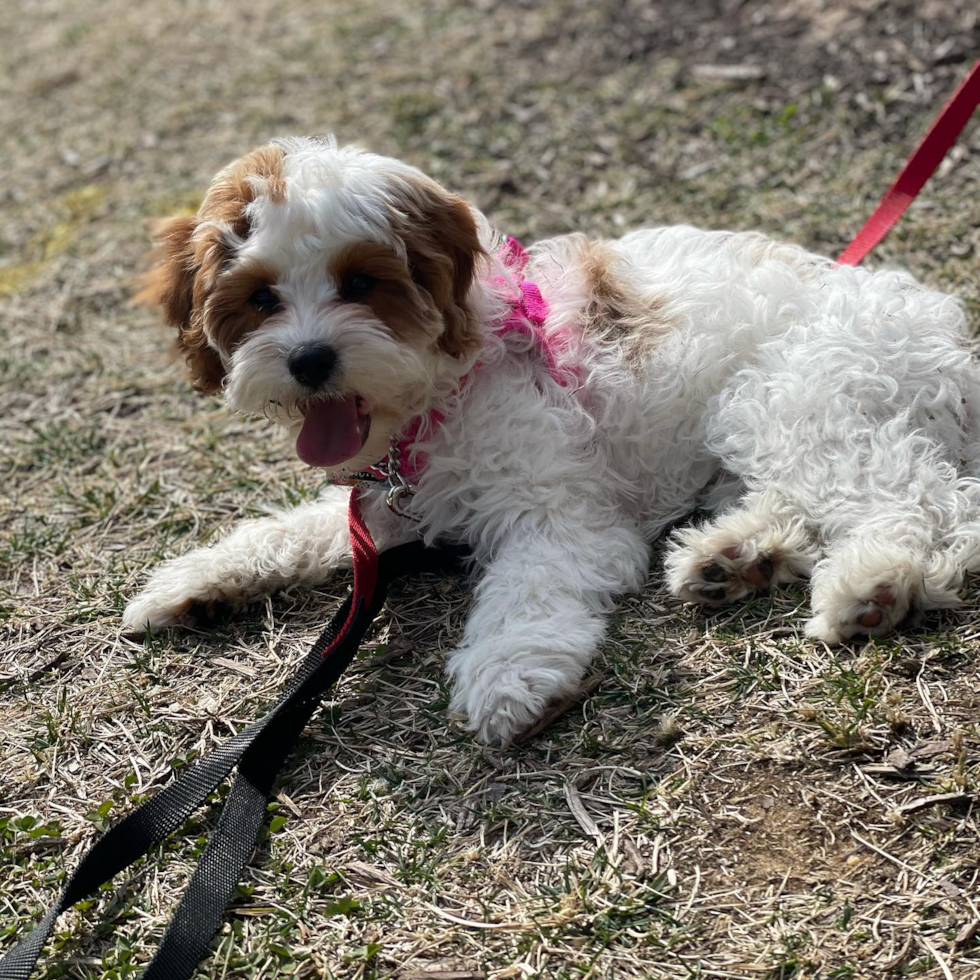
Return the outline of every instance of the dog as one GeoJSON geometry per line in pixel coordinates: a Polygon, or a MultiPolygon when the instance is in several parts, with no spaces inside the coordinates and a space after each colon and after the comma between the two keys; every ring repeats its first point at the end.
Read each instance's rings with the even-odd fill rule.
{"type": "MultiPolygon", "coordinates": [[[[416,492],[393,510],[380,483],[364,492],[365,518],[381,549],[418,538],[464,544],[481,574],[461,643],[446,662],[456,709],[483,742],[508,743],[540,717],[551,701],[573,695],[603,639],[616,598],[644,586],[654,544],[667,532],[665,579],[675,597],[714,608],[805,577],[811,579],[812,611],[804,632],[829,644],[896,631],[926,610],[954,607],[965,575],[980,566],[980,373],[971,358],[962,310],[953,298],[923,287],[904,272],[850,268],[759,234],[658,226],[604,241],[572,233],[524,249],[499,235],[480,212],[411,166],[327,139],[297,138],[262,146],[218,173],[196,215],[170,218],[158,228],[158,261],[140,298],[163,308],[198,391],[221,394],[232,411],[271,417],[292,433],[300,459],[343,481],[381,462],[399,443],[416,492]],[[674,527],[696,510],[705,516],[699,524],[674,527]]],[[[350,562],[348,487],[336,485],[315,501],[240,526],[224,540],[161,565],[123,614],[128,630],[156,630],[188,621],[216,604],[241,607],[283,586],[318,586],[350,562]]]]}

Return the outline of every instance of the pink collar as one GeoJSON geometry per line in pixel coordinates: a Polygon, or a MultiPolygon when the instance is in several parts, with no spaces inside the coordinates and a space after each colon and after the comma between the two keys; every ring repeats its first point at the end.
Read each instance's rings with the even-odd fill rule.
{"type": "MultiPolygon", "coordinates": [[[[543,360],[551,377],[562,387],[567,387],[574,375],[560,366],[558,353],[568,349],[568,338],[548,333],[545,329],[549,308],[537,285],[524,278],[523,271],[529,259],[528,252],[515,237],[508,236],[498,255],[513,274],[520,291],[512,300],[509,312],[492,330],[498,336],[520,333],[533,339],[536,352],[543,360]]],[[[434,432],[444,421],[445,415],[435,408],[424,415],[413,418],[398,440],[393,442],[388,458],[355,474],[350,483],[365,480],[389,483],[388,504],[396,511],[399,499],[414,492],[414,486],[426,466],[426,456],[411,450],[425,422],[426,433],[434,432]]],[[[478,361],[468,374],[461,378],[459,388],[463,388],[473,373],[482,367],[478,361]]]]}

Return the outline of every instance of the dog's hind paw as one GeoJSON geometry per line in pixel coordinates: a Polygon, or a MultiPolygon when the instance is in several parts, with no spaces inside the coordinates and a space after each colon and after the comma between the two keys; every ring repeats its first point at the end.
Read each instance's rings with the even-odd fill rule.
{"type": "Polygon", "coordinates": [[[684,528],[676,533],[665,563],[668,587],[674,595],[685,600],[710,605],[719,605],[739,600],[757,592],[768,590],[772,585],[786,583],[808,573],[812,560],[807,541],[801,529],[791,528],[789,532],[757,525],[752,515],[736,514],[700,528],[684,528]]]}
{"type": "Polygon", "coordinates": [[[900,628],[912,628],[921,618],[921,610],[916,604],[914,593],[897,595],[893,584],[883,582],[872,586],[865,596],[842,597],[829,608],[812,617],[805,626],[805,635],[831,643],[841,643],[856,635],[883,635],[900,628]]]}
{"type": "Polygon", "coordinates": [[[805,627],[806,635],[830,643],[842,643],[855,636],[879,636],[916,626],[924,610],[955,607],[958,603],[957,593],[961,576],[946,568],[941,559],[932,559],[895,546],[865,541],[849,542],[829,556],[815,571],[812,604],[814,614],[805,627]]]}
{"type": "Polygon", "coordinates": [[[767,590],[772,583],[776,567],[775,557],[767,554],[756,554],[750,558],[740,555],[737,546],[731,546],[708,558],[690,556],[687,569],[681,574],[672,575],[670,582],[672,592],[679,597],[689,601],[712,605],[718,605],[738,600],[753,592],[767,590]]]}

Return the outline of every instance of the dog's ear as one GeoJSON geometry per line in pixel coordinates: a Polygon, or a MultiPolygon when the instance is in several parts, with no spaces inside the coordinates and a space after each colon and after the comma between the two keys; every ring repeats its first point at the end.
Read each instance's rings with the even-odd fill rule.
{"type": "Polygon", "coordinates": [[[479,323],[468,301],[478,259],[484,254],[472,212],[464,201],[427,178],[413,177],[399,182],[404,192],[398,196],[396,220],[406,246],[411,274],[415,282],[428,292],[443,318],[444,328],[438,344],[453,357],[461,358],[476,351],[480,345],[479,323]]]}
{"type": "Polygon", "coordinates": [[[141,289],[133,299],[138,304],[161,307],[168,323],[177,329],[176,349],[187,362],[191,383],[198,392],[213,393],[220,389],[225,372],[219,356],[208,344],[199,310],[195,312],[195,283],[200,271],[193,244],[193,235],[198,223],[196,216],[176,216],[157,221],[151,229],[156,245],[152,254],[156,263],[144,277],[141,289]]]}

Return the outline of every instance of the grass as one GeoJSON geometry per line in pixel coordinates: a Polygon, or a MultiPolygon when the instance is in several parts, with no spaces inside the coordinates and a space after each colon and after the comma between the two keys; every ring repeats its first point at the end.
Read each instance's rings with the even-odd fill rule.
{"type": "MultiPolygon", "coordinates": [[[[164,634],[141,645],[119,636],[118,615],[154,563],[221,535],[238,519],[315,496],[320,483],[266,424],[231,418],[215,400],[195,398],[168,357],[166,331],[127,303],[151,215],[190,210],[216,168],[273,135],[328,131],[418,164],[526,240],[575,229],[606,236],[639,224],[680,222],[763,230],[833,255],[859,226],[975,52],[978,26],[972,4],[856,3],[559,2],[462,4],[245,0],[243,4],[79,0],[71,5],[0,8],[5,45],[0,146],[7,165],[0,242],[0,946],[30,928],[98,829],[165,784],[172,774],[267,707],[347,587],[343,578],[315,595],[289,593],[214,631],[164,634]],[[696,68],[717,63],[761,66],[761,77],[718,82],[696,68]]],[[[903,638],[831,650],[801,637],[805,590],[788,591],[709,618],[665,595],[655,565],[643,595],[625,598],[587,696],[512,753],[481,749],[450,714],[442,664],[467,612],[466,583],[432,578],[396,589],[378,632],[305,735],[278,788],[269,827],[199,977],[421,978],[834,980],[887,977],[980,978],[978,883],[980,751],[979,590],[968,588],[962,606],[903,638]]],[[[59,922],[38,977],[129,978],[146,963],[219,809],[211,804],[176,837],[59,922]]],[[[979,234],[971,213],[980,172],[977,122],[876,257],[957,295],[980,327],[979,234]]]]}

